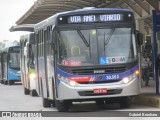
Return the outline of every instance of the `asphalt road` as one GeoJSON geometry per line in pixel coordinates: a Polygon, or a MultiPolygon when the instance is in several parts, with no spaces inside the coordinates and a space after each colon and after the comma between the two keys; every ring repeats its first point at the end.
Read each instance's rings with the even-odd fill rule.
{"type": "MultiPolygon", "coordinates": [[[[0,84],[0,110],[1,112],[8,111],[8,112],[12,111],[17,111],[21,114],[25,113],[26,111],[29,112],[29,113],[34,111],[40,114],[45,117],[65,117],[65,119],[68,119],[68,117],[78,117],[80,120],[83,117],[88,120],[90,116],[91,117],[94,117],[94,119],[98,119],[100,117],[108,117],[110,118],[106,120],[110,120],[111,116],[112,117],[120,116],[117,118],[121,119],[124,117],[130,116],[132,120],[134,118],[138,119],[139,116],[134,116],[134,114],[142,114],[144,110],[145,111],[151,111],[153,114],[155,110],[156,111],[160,112],[160,109],[146,106],[138,105],[133,104],[129,109],[121,109],[118,104],[104,105],[103,107],[99,107],[93,102],[78,103],[74,103],[69,112],[64,112],[66,113],[60,112],[58,112],[56,108],[52,107],[48,108],[43,108],[42,105],[42,101],[41,97],[33,97],[29,95],[24,95],[23,86],[19,83],[16,84],[11,86],[7,85],[0,84]]],[[[0,118],[1,120],[1,116],[0,118]]]]}

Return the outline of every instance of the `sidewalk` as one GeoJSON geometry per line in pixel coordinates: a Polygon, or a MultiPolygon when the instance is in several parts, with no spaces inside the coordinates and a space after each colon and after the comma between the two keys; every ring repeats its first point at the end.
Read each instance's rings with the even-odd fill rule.
{"type": "Polygon", "coordinates": [[[150,79],[149,84],[151,86],[147,87],[144,85],[144,81],[143,83],[140,91],[141,93],[141,94],[135,97],[133,102],[137,104],[145,105],[149,106],[156,107],[160,108],[160,95],[156,95],[156,91],[155,82],[153,79],[150,79]]]}

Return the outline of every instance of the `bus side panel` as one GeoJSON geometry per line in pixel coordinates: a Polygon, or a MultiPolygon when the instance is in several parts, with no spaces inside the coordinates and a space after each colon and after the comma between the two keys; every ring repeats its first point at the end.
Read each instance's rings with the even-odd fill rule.
{"type": "Polygon", "coordinates": [[[54,77],[55,79],[54,72],[55,74],[54,67],[54,61],[52,56],[47,56],[47,65],[48,71],[47,69],[48,83],[48,91],[49,97],[50,99],[54,99],[54,95],[53,97],[54,92],[55,91],[53,91],[55,87],[54,86],[54,77]]]}
{"type": "Polygon", "coordinates": [[[43,92],[42,90],[43,96],[45,98],[47,98],[47,94],[46,81],[45,71],[44,58],[43,59],[42,57],[38,59],[38,66],[39,64],[38,69],[39,67],[38,71],[39,75],[39,80],[41,86],[42,83],[42,88],[43,92]]]}

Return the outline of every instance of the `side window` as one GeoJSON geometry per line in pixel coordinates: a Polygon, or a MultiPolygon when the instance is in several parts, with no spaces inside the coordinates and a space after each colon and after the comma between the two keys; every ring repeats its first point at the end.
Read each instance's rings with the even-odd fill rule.
{"type": "Polygon", "coordinates": [[[52,42],[50,42],[52,38],[51,39],[52,26],[49,26],[47,29],[47,34],[48,32],[47,36],[48,34],[48,55],[52,55],[52,49],[50,43],[52,42]]]}
{"type": "Polygon", "coordinates": [[[39,33],[38,44],[38,57],[42,56],[41,55],[40,42],[41,44],[41,32],[39,30],[38,35],[39,33]]]}
{"type": "Polygon", "coordinates": [[[41,44],[42,52],[41,56],[45,55],[44,54],[44,30],[42,30],[42,39],[41,44]]]}
{"type": "Polygon", "coordinates": [[[38,33],[36,33],[35,38],[35,47],[34,45],[35,49],[35,57],[38,57],[38,40],[39,38],[38,33]]]}
{"type": "Polygon", "coordinates": [[[44,46],[43,44],[44,50],[45,57],[48,53],[47,50],[47,30],[44,30],[44,41],[43,39],[44,43],[44,46]]]}

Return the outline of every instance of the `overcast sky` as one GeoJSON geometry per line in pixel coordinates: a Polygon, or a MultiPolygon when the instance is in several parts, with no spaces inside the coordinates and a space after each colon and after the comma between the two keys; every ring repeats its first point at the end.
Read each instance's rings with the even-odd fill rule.
{"type": "Polygon", "coordinates": [[[19,40],[20,35],[25,34],[27,33],[25,32],[9,32],[9,28],[14,25],[15,25],[16,21],[20,19],[34,3],[34,1],[37,1],[35,0],[0,0],[0,41],[5,40],[19,40]]]}

